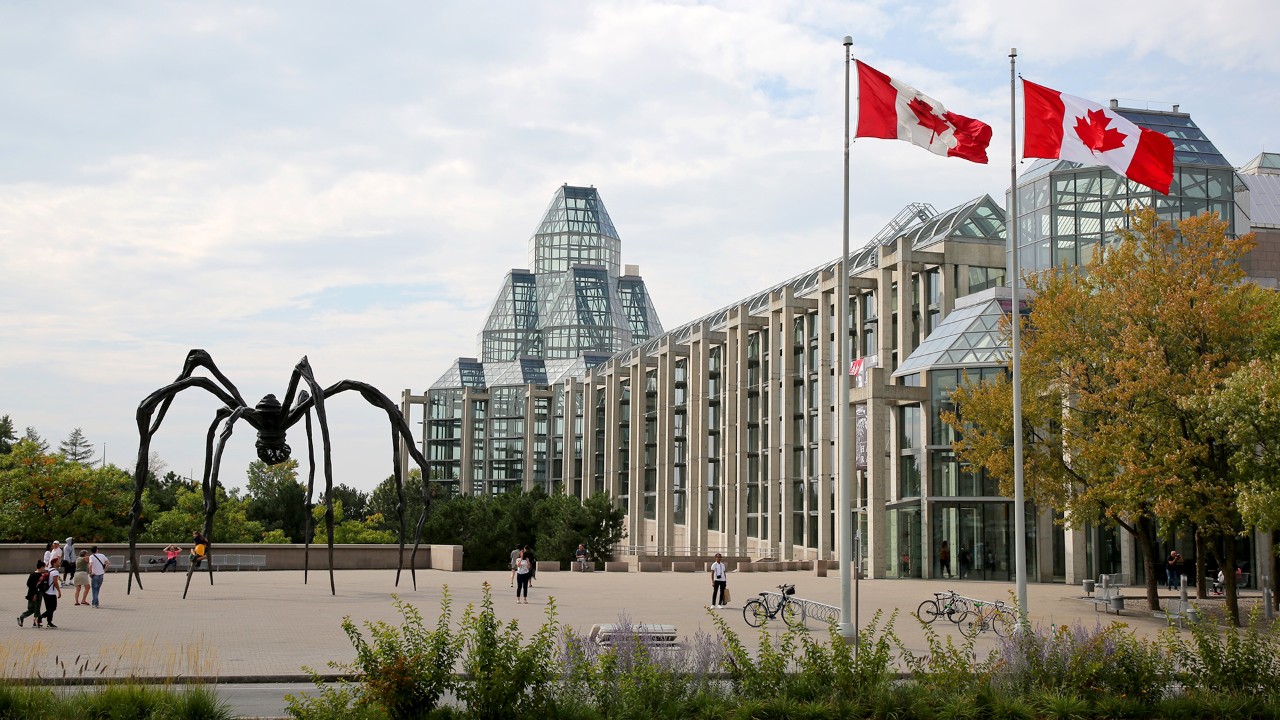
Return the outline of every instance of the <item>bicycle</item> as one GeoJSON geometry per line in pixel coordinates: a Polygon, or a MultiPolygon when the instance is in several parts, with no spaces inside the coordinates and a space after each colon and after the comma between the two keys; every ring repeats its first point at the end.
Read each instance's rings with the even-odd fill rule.
{"type": "Polygon", "coordinates": [[[748,600],[743,609],[744,619],[750,627],[760,627],[766,620],[778,618],[779,613],[788,625],[794,627],[802,627],[805,622],[805,613],[803,605],[792,599],[795,591],[795,585],[778,585],[780,599],[775,603],[771,601],[772,593],[764,592],[759,593],[760,597],[748,600]]]}
{"type": "Polygon", "coordinates": [[[972,613],[969,599],[959,595],[953,590],[945,592],[934,592],[935,599],[923,601],[916,612],[917,617],[926,624],[930,624],[939,617],[944,617],[958,626],[972,613]]]}
{"type": "Polygon", "coordinates": [[[1013,609],[1002,601],[991,603],[979,601],[974,601],[976,618],[968,623],[967,628],[962,627],[962,631],[967,637],[974,638],[980,633],[991,629],[998,636],[1007,637],[1016,625],[1013,609]]]}

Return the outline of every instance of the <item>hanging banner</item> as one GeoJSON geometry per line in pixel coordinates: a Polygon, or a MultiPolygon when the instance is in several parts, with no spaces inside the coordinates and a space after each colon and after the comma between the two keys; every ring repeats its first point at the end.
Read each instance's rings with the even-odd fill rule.
{"type": "Polygon", "coordinates": [[[853,379],[852,387],[859,388],[864,386],[866,382],[867,371],[872,368],[878,367],[878,355],[869,355],[852,360],[849,367],[849,374],[853,379]]]}

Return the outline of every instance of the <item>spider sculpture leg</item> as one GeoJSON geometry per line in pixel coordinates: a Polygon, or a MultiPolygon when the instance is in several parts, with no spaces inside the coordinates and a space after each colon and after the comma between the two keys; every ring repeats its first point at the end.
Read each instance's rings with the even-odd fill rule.
{"type": "MultiPolygon", "coordinates": [[[[334,576],[333,542],[334,536],[333,520],[332,467],[330,435],[324,401],[324,391],[316,381],[307,357],[304,356],[296,366],[288,388],[283,406],[287,408],[300,381],[305,382],[310,391],[312,397],[300,400],[285,422],[285,427],[290,427],[304,416],[309,417],[308,411],[313,408],[320,428],[325,480],[325,522],[327,537],[328,562],[331,594],[336,595],[336,586],[334,576]]],[[[312,436],[308,432],[309,448],[312,436]]]]}
{"type": "MultiPolygon", "coordinates": [[[[308,482],[305,503],[304,536],[304,584],[308,583],[310,548],[311,538],[313,534],[312,527],[312,516],[315,473],[315,457],[311,416],[309,410],[305,416],[305,428],[307,437],[308,455],[308,482]]],[[[300,402],[306,402],[305,394],[300,402]]]]}
{"type": "Polygon", "coordinates": [[[423,511],[417,521],[413,552],[410,558],[410,567],[413,585],[416,591],[416,555],[421,539],[421,531],[429,507],[428,472],[426,459],[415,447],[411,430],[395,404],[385,395],[371,385],[359,381],[343,380],[322,391],[325,397],[330,397],[349,390],[357,390],[366,401],[387,413],[392,433],[392,462],[397,492],[397,513],[400,524],[400,558],[398,562],[396,581],[397,587],[403,566],[404,540],[404,482],[399,461],[400,444],[402,440],[413,458],[417,462],[422,472],[423,511]]]}
{"type": "Polygon", "coordinates": [[[127,594],[131,594],[132,584],[136,580],[140,589],[142,585],[136,547],[137,537],[140,530],[143,510],[141,500],[149,469],[150,441],[157,431],[173,399],[178,393],[193,387],[204,389],[217,397],[226,407],[218,412],[230,412],[229,408],[244,407],[244,402],[235,386],[216,368],[208,354],[202,350],[191,350],[182,371],[174,382],[150,394],[139,406],[136,416],[140,439],[138,458],[135,468],[135,491],[130,513],[130,568],[127,594]],[[191,376],[197,367],[205,367],[221,384],[216,383],[208,378],[191,376]]]}
{"type": "MultiPolygon", "coordinates": [[[[205,540],[205,559],[211,587],[213,584],[212,537],[213,521],[217,508],[217,497],[216,492],[221,460],[226,442],[231,436],[235,422],[249,409],[240,407],[231,412],[226,419],[211,458],[207,456],[203,482],[205,517],[203,527],[203,536],[205,540]]],[[[195,562],[189,566],[182,599],[186,598],[192,577],[196,569],[195,562]]],[[[214,426],[210,426],[210,441],[212,437],[214,426]]]]}

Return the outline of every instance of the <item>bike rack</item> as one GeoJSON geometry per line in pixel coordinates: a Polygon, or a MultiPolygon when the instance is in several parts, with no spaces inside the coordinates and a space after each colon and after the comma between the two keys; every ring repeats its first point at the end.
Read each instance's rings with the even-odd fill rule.
{"type": "MultiPolygon", "coordinates": [[[[834,606],[796,597],[793,594],[790,598],[790,602],[801,606],[805,614],[805,619],[811,618],[831,624],[839,623],[840,617],[840,609],[834,606]]],[[[764,592],[771,605],[781,602],[782,594],[778,592],[764,592]]]]}

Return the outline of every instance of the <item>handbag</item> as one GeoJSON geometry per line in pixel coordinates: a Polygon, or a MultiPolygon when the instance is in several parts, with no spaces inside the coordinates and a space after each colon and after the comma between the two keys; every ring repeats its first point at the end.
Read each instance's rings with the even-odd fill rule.
{"type": "Polygon", "coordinates": [[[730,592],[727,584],[722,590],[722,602],[726,603],[730,602],[730,592]]]}

